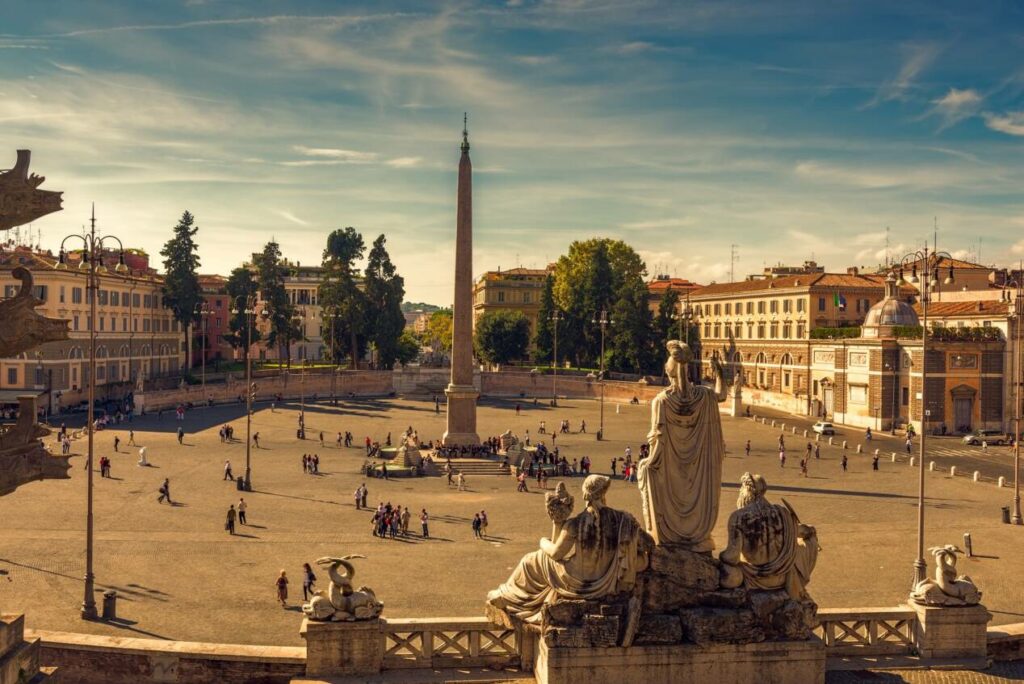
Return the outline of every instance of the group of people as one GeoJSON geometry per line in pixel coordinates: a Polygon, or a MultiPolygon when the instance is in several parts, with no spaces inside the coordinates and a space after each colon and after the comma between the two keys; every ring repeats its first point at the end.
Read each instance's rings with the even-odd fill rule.
{"type": "Polygon", "coordinates": [[[231,424],[226,424],[221,426],[218,432],[219,438],[222,443],[234,441],[234,428],[231,424]]]}
{"type": "MultiPolygon", "coordinates": [[[[399,536],[408,536],[408,529],[412,514],[408,507],[404,508],[400,505],[393,507],[390,502],[381,502],[371,518],[373,535],[381,539],[389,538],[393,539],[399,536]]],[[[427,514],[424,508],[421,513],[421,521],[424,539],[428,537],[427,528],[427,514]]]]}
{"type": "Polygon", "coordinates": [[[320,460],[318,454],[303,454],[302,459],[302,467],[304,473],[316,475],[319,474],[319,464],[320,460]]]}
{"type": "Polygon", "coordinates": [[[612,477],[616,476],[619,466],[619,462],[621,462],[621,476],[623,480],[636,483],[637,479],[637,469],[640,461],[648,456],[650,447],[648,443],[642,443],[640,446],[639,460],[635,462],[633,460],[631,446],[627,446],[624,451],[624,455],[618,458],[613,457],[610,464],[612,477]]]}
{"type": "Polygon", "coordinates": [[[235,535],[235,523],[237,518],[238,523],[245,526],[247,522],[246,514],[247,510],[247,504],[244,500],[244,498],[240,498],[237,506],[234,504],[230,505],[226,515],[225,529],[231,535],[235,535]]]}
{"type": "Polygon", "coordinates": [[[499,442],[495,436],[483,441],[481,445],[443,445],[439,444],[435,447],[432,447],[433,442],[427,448],[433,448],[435,456],[440,458],[473,457],[484,457],[493,455],[497,455],[499,442]]]}

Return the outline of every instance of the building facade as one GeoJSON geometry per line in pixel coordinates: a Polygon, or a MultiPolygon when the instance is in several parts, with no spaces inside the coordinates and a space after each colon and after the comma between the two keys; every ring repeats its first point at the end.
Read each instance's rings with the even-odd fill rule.
{"type": "Polygon", "coordinates": [[[688,295],[700,289],[700,285],[683,278],[671,277],[667,275],[658,275],[647,283],[648,295],[648,306],[652,313],[656,314],[666,293],[670,289],[677,293],[680,301],[677,313],[682,313],[688,295]]]}
{"type": "Polygon", "coordinates": [[[504,271],[487,271],[474,283],[473,294],[473,322],[475,330],[476,321],[487,312],[502,310],[520,311],[530,323],[530,335],[532,340],[536,332],[541,297],[547,276],[554,266],[544,269],[532,269],[520,267],[504,271]]]}
{"type": "Polygon", "coordinates": [[[205,363],[208,364],[233,358],[232,348],[224,339],[230,332],[230,312],[232,304],[226,290],[227,278],[219,275],[200,275],[199,280],[203,301],[203,307],[199,322],[193,326],[193,366],[200,365],[203,360],[203,350],[205,346],[205,363]]]}
{"type": "MultiPolygon", "coordinates": [[[[99,288],[96,295],[96,375],[97,397],[114,396],[133,387],[136,380],[179,374],[185,363],[184,336],[170,309],[164,308],[162,293],[163,280],[148,264],[148,258],[143,252],[133,251],[126,255],[127,274],[117,274],[111,269],[99,275],[99,288]]],[[[57,258],[50,253],[19,247],[0,254],[0,282],[5,297],[14,296],[20,284],[11,272],[19,266],[28,268],[33,274],[35,295],[44,302],[36,309],[41,315],[70,321],[69,340],[43,344],[34,351],[16,358],[0,359],[0,390],[31,390],[46,394],[40,403],[52,412],[59,406],[72,406],[85,400],[89,382],[89,332],[92,325],[90,314],[91,296],[84,271],[77,268],[77,254],[69,255],[69,270],[55,270],[57,258]]]]}

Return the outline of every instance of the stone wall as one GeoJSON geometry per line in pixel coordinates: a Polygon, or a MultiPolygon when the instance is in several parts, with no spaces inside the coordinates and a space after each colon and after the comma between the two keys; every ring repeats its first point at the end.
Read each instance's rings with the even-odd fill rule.
{"type": "MultiPolygon", "coordinates": [[[[486,397],[500,397],[548,400],[552,396],[553,379],[551,374],[511,372],[489,372],[481,374],[480,387],[482,395],[486,397]]],[[[607,381],[605,385],[605,401],[627,403],[635,397],[642,402],[646,402],[654,398],[664,387],[639,382],[607,381]]],[[[597,399],[601,394],[601,384],[595,380],[587,377],[559,375],[555,382],[558,397],[597,399]]]]}
{"type": "Polygon", "coordinates": [[[996,661],[1017,660],[1024,660],[1024,623],[1011,624],[989,627],[987,633],[987,646],[988,657],[996,661]]]}
{"type": "Polygon", "coordinates": [[[45,665],[58,667],[61,680],[86,684],[144,684],[150,682],[175,682],[179,684],[204,684],[210,682],[229,684],[287,684],[291,679],[305,675],[306,649],[301,647],[256,646],[113,637],[35,630],[25,630],[31,637],[40,638],[42,647],[40,661],[45,665]]]}

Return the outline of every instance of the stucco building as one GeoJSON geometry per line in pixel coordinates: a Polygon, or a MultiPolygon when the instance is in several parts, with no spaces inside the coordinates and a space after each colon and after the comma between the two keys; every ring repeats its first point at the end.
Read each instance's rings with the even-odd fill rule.
{"type": "Polygon", "coordinates": [[[535,336],[541,296],[547,276],[553,268],[553,264],[546,269],[535,269],[519,267],[503,271],[486,271],[473,285],[473,322],[474,328],[478,319],[487,312],[501,310],[510,310],[522,312],[529,322],[531,339],[535,336]]]}

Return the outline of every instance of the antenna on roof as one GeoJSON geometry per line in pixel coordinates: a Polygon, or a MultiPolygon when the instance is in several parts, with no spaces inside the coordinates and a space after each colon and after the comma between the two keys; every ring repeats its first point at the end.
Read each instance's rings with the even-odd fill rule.
{"type": "Polygon", "coordinates": [[[887,269],[890,264],[890,228],[887,224],[885,231],[885,265],[887,269]]]}
{"type": "Polygon", "coordinates": [[[735,265],[739,258],[738,249],[738,244],[731,244],[730,249],[730,282],[735,282],[735,265]]]}

